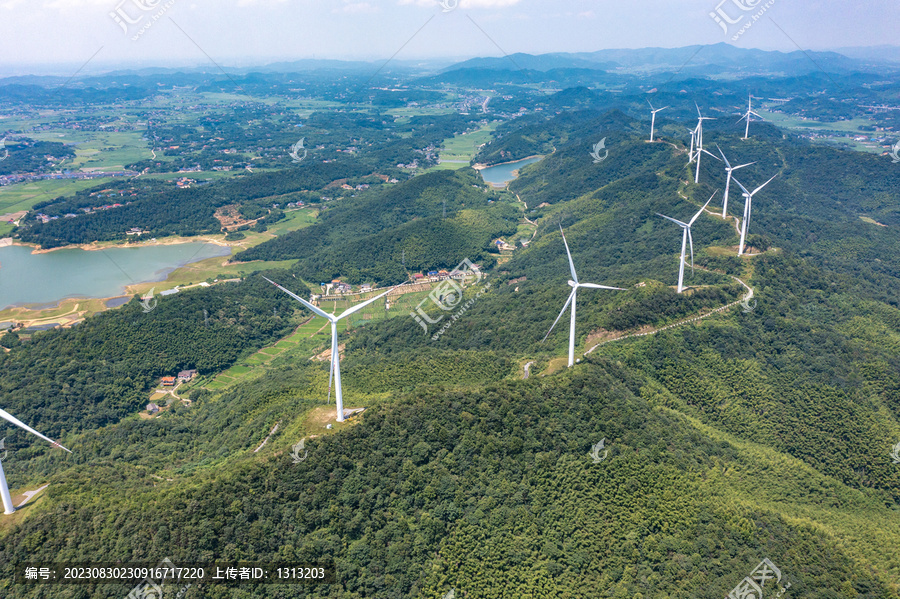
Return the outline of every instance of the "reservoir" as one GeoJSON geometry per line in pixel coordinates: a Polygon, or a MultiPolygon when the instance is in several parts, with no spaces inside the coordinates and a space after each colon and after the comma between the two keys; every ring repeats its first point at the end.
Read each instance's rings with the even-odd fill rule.
{"type": "Polygon", "coordinates": [[[529,165],[539,161],[544,157],[538,156],[513,162],[500,164],[482,169],[480,172],[485,182],[494,187],[505,187],[508,182],[513,180],[518,176],[517,171],[529,165]]]}
{"type": "Polygon", "coordinates": [[[101,250],[63,249],[41,254],[32,254],[32,247],[14,246],[0,247],[0,310],[17,305],[55,305],[62,299],[75,297],[105,298],[124,294],[126,285],[164,280],[170,272],[186,264],[214,257],[231,255],[231,248],[207,243],[187,243],[181,244],[106,249],[101,250]]]}

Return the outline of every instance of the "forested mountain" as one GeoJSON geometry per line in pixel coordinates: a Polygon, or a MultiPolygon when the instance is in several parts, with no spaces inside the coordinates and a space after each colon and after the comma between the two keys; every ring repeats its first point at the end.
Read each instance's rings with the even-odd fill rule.
{"type": "Polygon", "coordinates": [[[327,211],[316,225],[284,235],[236,255],[235,260],[276,260],[299,258],[296,273],[311,282],[323,282],[341,276],[352,284],[375,281],[394,284],[406,281],[410,272],[454,267],[465,258],[475,261],[491,260],[491,239],[515,233],[520,211],[507,202],[499,203],[497,195],[489,190],[473,169],[462,169],[457,171],[441,171],[425,174],[377,194],[346,200],[340,210],[327,211]]]}
{"type": "MultiPolygon", "coordinates": [[[[15,494],[50,484],[32,503],[0,522],[0,596],[73,599],[126,596],[133,585],[29,586],[12,582],[13,569],[22,562],[284,562],[337,565],[336,583],[316,585],[191,585],[181,599],[326,597],[360,599],[570,597],[644,599],[724,598],[765,558],[778,565],[785,598],[900,599],[900,467],[890,454],[900,441],[900,169],[888,157],[825,148],[770,123],[755,123],[747,141],[729,117],[706,126],[704,147],[746,167],[734,176],[750,190],[778,175],[753,201],[748,254],[738,258],[736,221],[745,202],[732,180],[727,218],[721,218],[724,165],[705,153],[696,185],[682,117],[657,120],[659,142],[647,143],[647,122],[632,116],[638,95],[609,110],[610,96],[587,88],[541,95],[549,108],[491,124],[460,114],[400,117],[401,136],[379,112],[311,113],[303,128],[359,133],[351,147],[317,160],[183,190],[147,182],[130,205],[20,230],[21,236],[49,245],[116,235],[130,218],[162,232],[200,232],[218,227],[213,209],[233,202],[262,211],[274,195],[335,191],[340,180],[381,175],[384,166],[476,127],[491,138],[473,158],[489,165],[541,154],[506,190],[490,189],[474,169],[436,170],[360,189],[324,203],[315,223],[239,253],[238,261],[297,260],[288,270],[255,272],[235,281],[167,296],[149,313],[136,300],[66,329],[0,340],[0,406],[72,449],[65,455],[8,428],[5,468],[15,494]],[[466,308],[425,332],[406,308],[341,325],[343,403],[366,411],[335,424],[324,319],[316,318],[295,345],[308,311],[260,277],[289,282],[294,291],[339,277],[350,283],[395,284],[424,269],[451,268],[465,258],[481,264],[488,279],[465,292],[466,308]],[[156,418],[140,413],[160,376],[196,367],[206,378],[156,418]],[[623,289],[579,289],[575,335],[578,364],[567,370],[568,312],[543,341],[564,305],[571,277],[562,228],[580,281],[623,289]],[[686,221],[712,196],[709,209],[694,222],[684,294],[674,291],[682,231],[659,214],[686,221]],[[227,368],[246,371],[236,384],[209,382],[227,368]],[[272,360],[239,366],[265,346],[272,360]],[[499,254],[494,240],[526,240],[499,254]]],[[[90,190],[39,205],[48,214],[66,214],[95,201],[90,190]]],[[[256,136],[226,119],[209,117],[203,135],[256,136]]],[[[382,106],[402,98],[436,98],[430,90],[370,91],[382,106]]],[[[198,130],[159,127],[159,137],[191,143],[198,130]]],[[[716,110],[724,115],[739,92],[733,85],[716,110]]],[[[695,111],[687,91],[678,110],[695,111]]],[[[331,313],[354,302],[322,303],[331,313]]]]}

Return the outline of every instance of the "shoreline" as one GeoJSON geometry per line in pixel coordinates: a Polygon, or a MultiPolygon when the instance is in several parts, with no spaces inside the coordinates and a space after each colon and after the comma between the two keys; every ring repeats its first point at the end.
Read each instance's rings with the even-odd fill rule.
{"type": "Polygon", "coordinates": [[[489,168],[511,164],[513,164],[534,158],[544,158],[546,155],[533,155],[523,158],[506,162],[492,164],[488,165],[481,163],[477,163],[471,167],[479,171],[489,168]]]}
{"type": "Polygon", "coordinates": [[[39,245],[20,241],[8,237],[11,241],[0,247],[15,246],[32,248],[32,255],[44,254],[60,250],[73,249],[78,249],[86,251],[96,251],[120,248],[125,249],[132,248],[176,245],[190,243],[208,243],[224,247],[233,247],[235,244],[219,239],[203,237],[167,237],[153,241],[116,243],[112,242],[94,242],[82,244],[73,244],[46,249],[42,249],[39,245]]]}
{"type": "MultiPolygon", "coordinates": [[[[107,249],[178,245],[189,243],[202,243],[230,249],[229,254],[190,262],[173,268],[160,280],[126,284],[122,291],[108,297],[96,297],[74,296],[63,297],[53,302],[10,305],[0,309],[0,320],[24,323],[26,327],[56,322],[65,327],[83,319],[85,315],[79,313],[87,308],[91,313],[113,309],[121,306],[110,307],[106,304],[112,300],[137,296],[152,286],[164,285],[179,274],[182,269],[187,269],[197,262],[209,259],[224,259],[226,264],[233,254],[235,247],[240,247],[240,242],[226,242],[222,239],[212,239],[204,237],[168,237],[151,243],[98,245],[93,243],[66,246],[44,250],[34,248],[31,254],[43,254],[62,249],[81,249],[87,251],[94,251],[107,249]],[[50,316],[44,316],[48,312],[57,313],[50,316]]],[[[4,238],[1,247],[15,246],[36,248],[35,244],[17,242],[9,238],[4,238]]],[[[186,288],[179,283],[176,287],[186,288]]]]}

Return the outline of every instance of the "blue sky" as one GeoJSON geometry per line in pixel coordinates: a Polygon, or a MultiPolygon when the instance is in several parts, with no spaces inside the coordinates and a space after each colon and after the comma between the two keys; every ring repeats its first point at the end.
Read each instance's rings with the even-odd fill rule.
{"type": "Polygon", "coordinates": [[[817,50],[847,46],[897,45],[897,25],[900,21],[900,4],[894,0],[874,0],[861,3],[838,0],[723,0],[598,0],[443,0],[447,9],[435,0],[0,0],[1,74],[22,73],[52,68],[62,72],[89,61],[84,73],[120,65],[143,66],[173,66],[216,63],[226,66],[245,66],[281,60],[313,58],[384,60],[396,54],[398,59],[487,56],[518,52],[591,51],[606,48],[670,47],[726,41],[739,46],[788,51],[800,48],[817,50]],[[717,8],[731,19],[746,21],[768,3],[764,17],[735,42],[710,16],[717,8]]]}

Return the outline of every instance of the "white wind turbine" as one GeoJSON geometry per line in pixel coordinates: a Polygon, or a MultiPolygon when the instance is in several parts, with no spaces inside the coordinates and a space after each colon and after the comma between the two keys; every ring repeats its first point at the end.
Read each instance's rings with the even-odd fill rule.
{"type": "Polygon", "coordinates": [[[579,283],[573,261],[563,232],[560,225],[560,230],[566,250],[572,278],[568,283],[572,290],[563,308],[542,341],[542,343],[546,340],[559,320],[571,303],[569,347],[568,358],[568,367],[572,367],[574,363],[575,330],[576,320],[576,296],[578,288],[585,288],[615,290],[624,290],[619,288],[587,283],[579,283]]]}
{"type": "Polygon", "coordinates": [[[752,199],[755,194],[761,190],[777,177],[777,174],[758,187],[752,192],[748,191],[735,177],[734,181],[742,188],[744,200],[744,209],[739,248],[738,255],[743,255],[745,242],[752,206],[752,199]]]}
{"type": "Polygon", "coordinates": [[[263,278],[301,303],[316,314],[325,318],[331,323],[332,340],[330,373],[329,378],[329,393],[331,386],[332,374],[334,378],[336,397],[337,422],[344,422],[343,402],[339,360],[340,359],[338,346],[337,325],[338,321],[349,316],[388,294],[395,288],[392,288],[377,296],[351,307],[338,316],[327,313],[301,297],[265,277],[263,278]]]}
{"type": "Polygon", "coordinates": [[[677,293],[682,293],[684,288],[683,282],[685,263],[685,256],[688,242],[690,245],[692,273],[694,267],[693,248],[691,231],[691,227],[703,212],[714,196],[717,192],[717,189],[703,206],[691,219],[688,224],[660,213],[656,214],[677,224],[683,229],[683,235],[681,248],[679,272],[677,293]]]}
{"type": "Polygon", "coordinates": [[[763,120],[764,120],[762,116],[752,110],[752,95],[748,95],[748,111],[738,120],[738,124],[742,120],[746,120],[746,124],[745,135],[742,139],[746,140],[749,136],[749,126],[753,115],[763,120]]]}
{"type": "Polygon", "coordinates": [[[667,106],[659,109],[654,109],[652,105],[648,99],[648,103],[651,109],[652,115],[651,125],[650,142],[654,142],[654,134],[655,122],[656,114],[670,107],[667,106]]]}
{"type": "Polygon", "coordinates": [[[756,162],[749,163],[732,167],[717,143],[717,147],[722,158],[725,163],[727,176],[726,181],[726,185],[724,195],[722,217],[723,219],[727,218],[727,208],[729,196],[730,183],[733,175],[733,171],[755,164],[756,162]]]}
{"type": "MultiPolygon", "coordinates": [[[[50,443],[54,446],[59,447],[70,453],[72,452],[57,442],[47,437],[28,426],[2,409],[0,409],[0,417],[50,443]]],[[[2,468],[2,463],[0,463],[0,495],[4,508],[4,513],[8,515],[15,512],[4,471],[2,468]]]]}
{"type": "Polygon", "coordinates": [[[700,158],[703,151],[703,120],[716,120],[712,117],[703,117],[698,105],[696,103],[698,114],[698,124],[696,129],[696,133],[697,153],[696,151],[697,162],[695,178],[695,183],[699,183],[700,158]]]}
{"type": "Polygon", "coordinates": [[[692,130],[689,130],[691,137],[691,145],[689,153],[689,163],[692,163],[694,159],[694,150],[697,130],[696,128],[692,130]]]}

